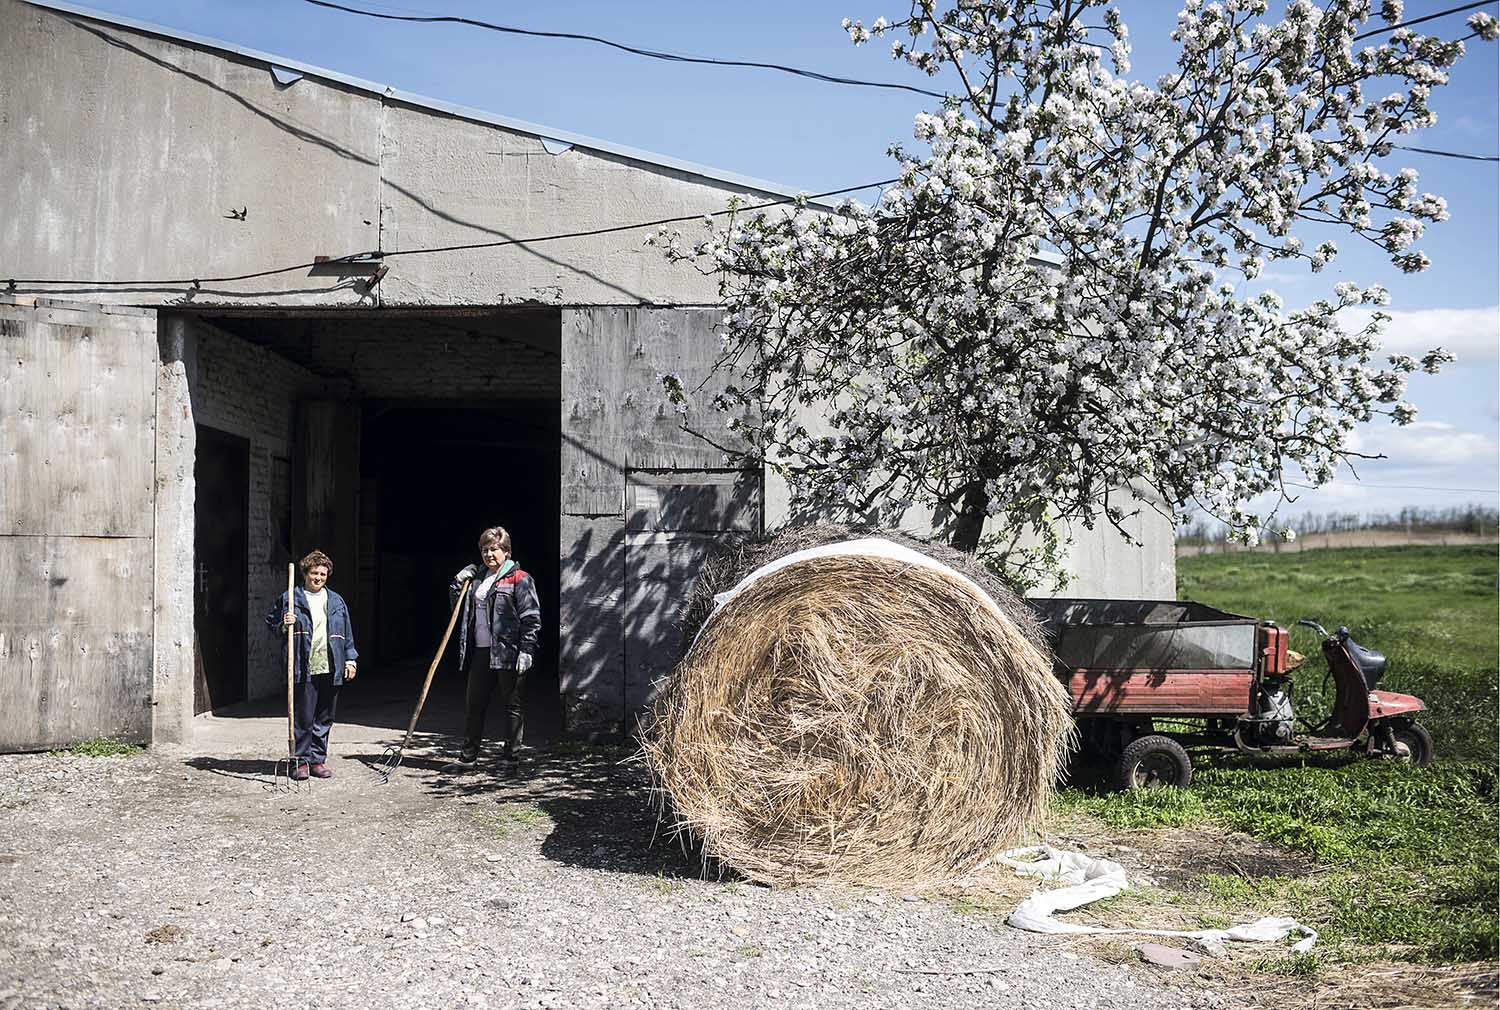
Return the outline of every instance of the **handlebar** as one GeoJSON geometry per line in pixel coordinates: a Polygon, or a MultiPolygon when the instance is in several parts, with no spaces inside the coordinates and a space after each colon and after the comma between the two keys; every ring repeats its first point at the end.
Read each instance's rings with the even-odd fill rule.
{"type": "Polygon", "coordinates": [[[1308,619],[1299,619],[1296,624],[1309,627],[1317,631],[1322,637],[1326,638],[1331,637],[1324,627],[1315,621],[1308,619]]]}

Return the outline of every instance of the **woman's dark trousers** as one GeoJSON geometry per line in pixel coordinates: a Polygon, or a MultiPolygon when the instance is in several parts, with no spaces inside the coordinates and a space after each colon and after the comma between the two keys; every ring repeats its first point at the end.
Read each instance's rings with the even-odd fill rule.
{"type": "Polygon", "coordinates": [[[464,761],[476,761],[481,747],[488,708],[494,695],[499,693],[503,758],[513,757],[523,730],[524,713],[522,693],[520,689],[521,677],[515,669],[490,669],[490,648],[475,647],[468,658],[465,739],[462,750],[464,761]]]}
{"type": "Polygon", "coordinates": [[[331,673],[311,676],[295,685],[294,699],[296,750],[297,756],[313,764],[321,764],[327,761],[329,736],[334,719],[336,701],[339,690],[331,673]]]}

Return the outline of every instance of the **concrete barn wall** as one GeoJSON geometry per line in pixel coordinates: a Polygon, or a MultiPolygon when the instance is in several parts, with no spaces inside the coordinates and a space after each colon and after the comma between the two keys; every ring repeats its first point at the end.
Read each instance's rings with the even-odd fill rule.
{"type": "Polygon", "coordinates": [[[1072,541],[1064,552],[1063,566],[1071,574],[1068,585],[1057,591],[1038,591],[1035,595],[1133,599],[1176,599],[1175,530],[1170,520],[1123,494],[1112,495],[1112,503],[1128,512],[1140,509],[1140,514],[1126,520],[1123,525],[1138,542],[1138,546],[1129,543],[1102,518],[1092,531],[1076,523],[1063,531],[1064,538],[1072,541]]]}
{"type": "Polygon", "coordinates": [[[549,155],[537,137],[398,102],[345,84],[308,76],[288,85],[276,84],[266,63],[76,16],[0,0],[0,125],[9,141],[0,147],[0,206],[27,208],[27,213],[0,216],[0,271],[7,276],[49,279],[182,279],[124,290],[68,286],[75,296],[134,304],[387,305],[711,303],[716,296],[712,282],[642,245],[645,231],[505,248],[391,258],[389,276],[368,296],[359,277],[337,268],[309,268],[241,282],[190,284],[191,278],[236,274],[380,248],[393,253],[425,246],[507,240],[721,210],[740,186],[579,146],[549,155]]]}
{"type": "MultiPolygon", "coordinates": [[[[602,228],[722,210],[733,188],[672,170],[576,147],[559,154],[547,153],[539,138],[469,121],[436,116],[425,110],[390,102],[384,117],[381,206],[383,248],[392,253],[425,247],[497,241],[602,228]]],[[[380,285],[381,297],[391,304],[489,304],[517,301],[561,304],[711,303],[718,297],[714,283],[689,267],[669,264],[658,249],[642,246],[648,230],[486,250],[471,250],[393,259],[391,275],[380,285]]]]}
{"type": "MultiPolygon", "coordinates": [[[[1125,493],[1113,498],[1113,503],[1129,513],[1140,506],[1141,513],[1123,523],[1140,544],[1130,544],[1103,519],[1091,531],[1076,523],[1058,531],[1068,545],[1063,552],[1062,565],[1068,576],[1068,585],[1056,590],[1049,584],[1033,590],[1032,595],[1138,599],[1175,599],[1176,592],[1175,532],[1170,521],[1148,508],[1133,503],[1125,493]]],[[[792,519],[789,486],[772,471],[768,471],[765,478],[767,523],[773,527],[792,519]]],[[[909,511],[899,526],[920,536],[933,533],[931,513],[914,509],[909,511]]],[[[798,418],[814,434],[832,434],[832,427],[823,419],[808,413],[798,418]]]]}
{"type": "MultiPolygon", "coordinates": [[[[0,205],[28,211],[0,217],[0,259],[8,276],[52,278],[188,278],[253,271],[269,265],[310,261],[315,253],[340,253],[378,246],[380,104],[336,85],[307,81],[285,90],[275,84],[266,68],[97,22],[0,0],[0,124],[9,140],[0,152],[0,205]],[[229,209],[250,206],[244,222],[227,217],[229,209]]],[[[232,290],[307,303],[352,300],[348,291],[331,291],[337,279],[309,278],[304,271],[237,284],[232,290]]],[[[160,304],[180,299],[190,283],[123,291],[87,291],[88,300],[160,304]]],[[[230,290],[207,284],[197,297],[211,301],[230,290]]]]}
{"type": "MultiPolygon", "coordinates": [[[[553,155],[533,136],[396,102],[337,83],[307,77],[289,86],[276,85],[265,64],[125,29],[0,0],[0,81],[0,124],[14,141],[0,148],[0,204],[33,208],[30,214],[0,216],[0,274],[64,277],[142,275],[189,277],[378,247],[394,252],[428,246],[505,240],[720,209],[736,187],[649,163],[577,148],[553,155]],[[78,248],[79,220],[91,222],[91,245],[78,248]],[[230,207],[250,209],[244,222],[226,217],[230,207]]],[[[88,298],[145,304],[189,297],[195,303],[454,305],[532,300],[562,305],[714,302],[716,294],[709,281],[641,246],[641,231],[531,246],[392,258],[390,273],[368,298],[347,275],[305,271],[236,284],[90,292],[88,298]]],[[[1125,544],[1110,529],[1072,530],[1070,594],[1172,596],[1176,590],[1170,524],[1156,516],[1144,516],[1145,551],[1125,544]]],[[[773,525],[786,517],[783,496],[771,481],[767,519],[773,525]]]]}
{"type": "MultiPolygon", "coordinates": [[[[184,324],[193,332],[194,360],[189,376],[193,419],[198,423],[243,437],[249,441],[248,561],[247,572],[247,697],[263,697],[284,685],[284,649],[280,639],[268,633],[261,619],[279,592],[284,591],[286,564],[291,559],[283,546],[287,516],[273,514],[273,499],[289,503],[293,431],[297,399],[326,397],[333,391],[316,375],[278,355],[225,332],[201,320],[189,318],[184,324]]],[[[346,582],[354,576],[352,564],[337,574],[346,582]]]]}
{"type": "Polygon", "coordinates": [[[280,654],[277,640],[267,632],[260,619],[285,581],[285,515],[274,514],[273,501],[286,501],[295,405],[298,398],[330,395],[328,386],[306,369],[191,316],[165,315],[160,322],[161,366],[157,386],[159,426],[156,507],[160,557],[158,580],[160,639],[157,666],[157,741],[185,742],[193,713],[193,578],[195,425],[201,424],[245,438],[249,443],[247,590],[247,694],[252,698],[270,693],[279,684],[280,654]]]}

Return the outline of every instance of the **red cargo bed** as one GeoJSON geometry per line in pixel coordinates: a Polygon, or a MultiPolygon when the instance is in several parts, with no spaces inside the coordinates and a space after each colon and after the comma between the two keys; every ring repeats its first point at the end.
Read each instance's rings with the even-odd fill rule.
{"type": "Polygon", "coordinates": [[[1247,711],[1256,672],[1260,640],[1257,620],[1188,601],[1148,601],[1063,598],[1027,600],[1040,618],[1054,657],[1054,670],[1072,697],[1076,715],[1123,718],[1161,716],[1234,717],[1247,711]]]}

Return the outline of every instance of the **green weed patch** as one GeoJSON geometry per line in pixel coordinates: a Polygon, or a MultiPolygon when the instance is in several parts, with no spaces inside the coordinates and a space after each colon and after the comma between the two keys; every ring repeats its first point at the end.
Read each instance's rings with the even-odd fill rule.
{"type": "Polygon", "coordinates": [[[553,823],[551,816],[541,809],[531,804],[514,802],[500,804],[492,809],[480,809],[475,811],[475,816],[497,835],[506,836],[518,830],[544,826],[550,827],[553,823]]]}
{"type": "Polygon", "coordinates": [[[94,758],[107,757],[129,757],[143,753],[144,748],[136,744],[123,742],[107,738],[96,738],[75,744],[60,752],[68,755],[94,758]]]}

